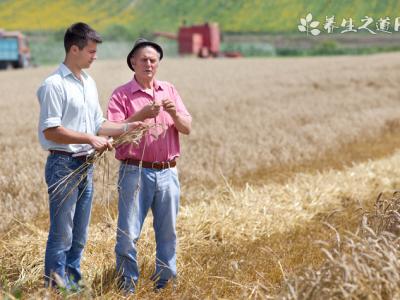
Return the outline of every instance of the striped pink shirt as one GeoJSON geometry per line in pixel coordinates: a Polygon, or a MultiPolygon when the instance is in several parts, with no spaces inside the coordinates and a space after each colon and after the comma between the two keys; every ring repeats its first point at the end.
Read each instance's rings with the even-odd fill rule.
{"type": "MultiPolygon", "coordinates": [[[[145,122],[151,124],[157,123],[163,126],[152,129],[143,137],[138,147],[132,144],[122,145],[116,149],[116,159],[123,160],[130,158],[140,160],[143,153],[143,161],[151,162],[164,161],[169,161],[180,155],[179,134],[170,115],[161,107],[160,113],[156,118],[146,119],[145,122]]],[[[184,115],[190,116],[183,103],[177,91],[173,85],[164,81],[154,81],[154,94],[150,91],[142,89],[135,79],[117,88],[112,94],[108,106],[107,116],[110,121],[119,122],[126,119],[141,109],[146,105],[150,104],[154,101],[160,102],[165,99],[170,99],[175,101],[176,111],[184,115]]]]}

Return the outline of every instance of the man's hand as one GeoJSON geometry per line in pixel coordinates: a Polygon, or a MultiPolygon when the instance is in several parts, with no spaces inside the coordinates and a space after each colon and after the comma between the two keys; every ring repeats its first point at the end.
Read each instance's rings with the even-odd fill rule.
{"type": "Polygon", "coordinates": [[[111,143],[109,142],[107,137],[99,136],[91,136],[89,140],[90,140],[90,145],[96,150],[101,152],[107,150],[105,149],[112,150],[112,148],[113,148],[111,143]]]}
{"type": "Polygon", "coordinates": [[[162,105],[164,109],[164,110],[168,112],[172,118],[175,118],[177,114],[176,107],[174,101],[173,101],[169,99],[166,99],[162,101],[162,105]]]}
{"type": "Polygon", "coordinates": [[[157,117],[156,116],[159,114],[161,106],[161,103],[155,103],[144,106],[139,112],[140,113],[141,119],[145,120],[145,119],[157,117]]]}

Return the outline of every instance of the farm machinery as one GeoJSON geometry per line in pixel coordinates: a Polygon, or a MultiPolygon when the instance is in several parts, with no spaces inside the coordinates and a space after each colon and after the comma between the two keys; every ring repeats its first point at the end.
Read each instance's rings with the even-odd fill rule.
{"type": "Polygon", "coordinates": [[[212,23],[208,22],[200,25],[184,26],[180,27],[177,34],[165,32],[154,32],[155,36],[163,37],[177,41],[178,45],[178,51],[180,55],[196,55],[201,58],[226,56],[227,57],[240,57],[242,56],[240,52],[220,52],[220,31],[218,23],[212,23]]]}
{"type": "Polygon", "coordinates": [[[25,35],[18,31],[5,31],[2,29],[0,29],[0,69],[17,68],[25,68],[30,66],[31,62],[31,56],[27,38],[25,35]]]}

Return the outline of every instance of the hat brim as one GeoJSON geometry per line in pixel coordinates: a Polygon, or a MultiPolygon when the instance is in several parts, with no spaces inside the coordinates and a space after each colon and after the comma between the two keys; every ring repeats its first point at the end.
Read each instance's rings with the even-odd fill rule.
{"type": "Polygon", "coordinates": [[[133,71],[135,71],[131,63],[131,58],[136,50],[137,50],[144,47],[149,46],[153,47],[159,54],[160,56],[160,61],[163,57],[163,51],[161,47],[161,46],[156,43],[150,41],[146,41],[136,45],[135,45],[128,55],[127,58],[127,63],[129,68],[133,71]]]}

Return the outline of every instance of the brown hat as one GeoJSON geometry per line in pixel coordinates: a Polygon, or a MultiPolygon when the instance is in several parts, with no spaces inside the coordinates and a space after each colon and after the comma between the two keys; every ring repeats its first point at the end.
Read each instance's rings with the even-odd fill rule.
{"type": "Polygon", "coordinates": [[[162,59],[163,55],[163,51],[161,47],[161,46],[154,42],[146,40],[147,39],[142,38],[138,38],[135,42],[133,47],[127,57],[127,63],[129,67],[133,72],[134,70],[130,60],[135,51],[146,46],[150,46],[154,48],[159,54],[160,56],[160,60],[162,59]]]}

